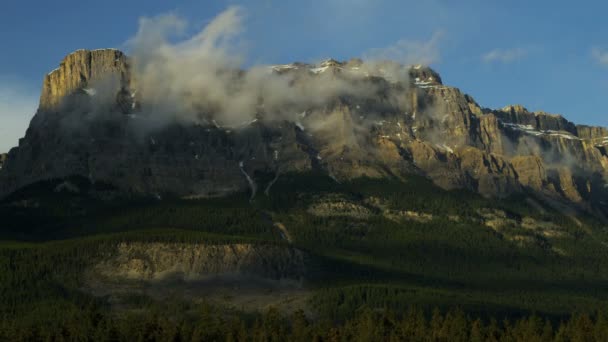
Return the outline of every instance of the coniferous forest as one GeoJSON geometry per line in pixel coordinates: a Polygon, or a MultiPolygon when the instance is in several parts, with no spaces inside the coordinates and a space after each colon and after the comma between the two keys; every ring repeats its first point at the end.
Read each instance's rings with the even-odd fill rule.
{"type": "MultiPolygon", "coordinates": [[[[161,199],[119,195],[108,201],[114,189],[78,178],[37,183],[12,195],[0,204],[0,340],[91,341],[605,341],[608,334],[608,262],[607,235],[601,223],[590,219],[578,223],[528,194],[494,201],[466,192],[441,190],[422,178],[403,180],[358,179],[344,184],[318,174],[291,174],[280,177],[269,194],[258,194],[252,201],[245,192],[229,198],[184,200],[165,194],[161,199]],[[295,285],[284,285],[280,278],[256,287],[237,281],[218,289],[205,283],[189,283],[186,279],[157,283],[141,280],[131,283],[92,277],[95,266],[119,255],[122,247],[136,243],[166,246],[266,246],[296,250],[303,255],[303,272],[295,285]],[[57,190],[66,181],[79,191],[57,190]],[[273,299],[286,293],[290,295],[281,303],[273,299]],[[242,300],[245,292],[254,294],[242,300]]],[[[269,258],[260,263],[274,265],[269,258]]]]}

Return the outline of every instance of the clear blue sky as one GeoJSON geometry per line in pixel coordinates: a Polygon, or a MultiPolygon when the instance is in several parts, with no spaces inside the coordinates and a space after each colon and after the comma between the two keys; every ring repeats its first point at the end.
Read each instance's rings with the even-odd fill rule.
{"type": "Polygon", "coordinates": [[[67,53],[80,48],[123,47],[126,40],[136,32],[139,17],[174,12],[188,19],[194,32],[230,5],[241,5],[247,13],[245,34],[248,63],[287,63],[293,61],[314,61],[329,57],[345,59],[364,55],[374,49],[384,49],[402,42],[426,42],[434,57],[430,64],[443,76],[444,83],[455,86],[472,95],[483,106],[495,108],[514,103],[522,104],[530,109],[559,113],[574,122],[608,126],[608,110],[606,104],[608,92],[608,5],[600,1],[527,1],[467,0],[459,1],[437,0],[412,1],[402,0],[269,0],[127,1],[121,0],[89,1],[3,0],[0,12],[0,41],[2,45],[0,56],[0,153],[15,145],[35,111],[44,74],[55,68],[67,53]]]}

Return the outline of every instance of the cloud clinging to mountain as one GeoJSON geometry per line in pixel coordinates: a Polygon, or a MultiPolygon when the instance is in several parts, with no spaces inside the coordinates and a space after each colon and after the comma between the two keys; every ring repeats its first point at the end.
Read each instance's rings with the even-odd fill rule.
{"type": "MultiPolygon", "coordinates": [[[[223,126],[238,126],[255,119],[259,113],[264,112],[267,119],[286,119],[313,107],[318,107],[339,96],[356,96],[362,98],[370,98],[376,95],[378,85],[368,82],[353,82],[343,77],[334,77],[331,72],[277,74],[267,65],[254,65],[244,70],[245,52],[242,37],[246,12],[242,7],[230,7],[216,17],[198,32],[190,36],[178,36],[182,40],[170,39],[188,26],[185,20],[171,13],[151,18],[142,18],[139,23],[139,31],[127,42],[134,61],[137,92],[143,97],[142,110],[148,116],[162,122],[174,120],[199,123],[215,120],[223,126]]],[[[385,73],[390,73],[393,79],[407,83],[408,76],[406,68],[397,63],[380,67],[373,61],[381,58],[394,59],[403,64],[421,63],[426,64],[439,59],[437,44],[441,36],[437,32],[428,42],[400,41],[394,46],[380,50],[361,66],[361,73],[348,76],[352,78],[363,78],[365,73],[374,74],[380,69],[385,73]]]]}
{"type": "Polygon", "coordinates": [[[392,60],[407,65],[421,64],[428,65],[440,61],[440,43],[444,35],[443,31],[437,31],[427,40],[402,39],[387,47],[372,49],[364,54],[364,58],[372,60],[392,60]]]}

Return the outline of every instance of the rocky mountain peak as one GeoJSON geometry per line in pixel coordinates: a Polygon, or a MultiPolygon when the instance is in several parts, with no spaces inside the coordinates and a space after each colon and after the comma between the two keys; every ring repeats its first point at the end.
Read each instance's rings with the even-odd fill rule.
{"type": "Polygon", "coordinates": [[[578,135],[578,132],[575,124],[569,121],[562,116],[557,114],[552,114],[542,111],[531,112],[521,105],[509,105],[493,113],[508,126],[512,128],[519,128],[527,130],[550,132],[565,132],[574,136],[578,135]]]}
{"type": "Polygon", "coordinates": [[[419,65],[413,65],[409,69],[410,78],[416,83],[430,84],[437,85],[443,85],[442,80],[439,74],[434,70],[427,66],[419,65]]]}
{"type": "Polygon", "coordinates": [[[516,104],[512,105],[507,105],[500,110],[506,113],[518,115],[519,114],[526,114],[530,112],[523,106],[519,104],[516,104]]]}
{"type": "Polygon", "coordinates": [[[89,94],[93,94],[94,90],[90,86],[97,82],[107,81],[111,79],[117,83],[119,88],[128,87],[131,82],[128,59],[124,53],[115,49],[108,49],[88,50],[80,49],[66,56],[61,62],[59,67],[46,75],[44,79],[39,109],[43,111],[54,111],[58,110],[64,98],[79,90],[89,90],[89,94]]]}
{"type": "Polygon", "coordinates": [[[333,74],[340,73],[344,73],[351,76],[377,77],[393,83],[405,81],[404,74],[409,78],[409,82],[419,86],[435,86],[443,84],[441,77],[436,71],[427,66],[421,65],[405,66],[392,61],[384,61],[366,62],[359,58],[353,58],[347,61],[341,61],[331,58],[316,64],[302,63],[298,62],[280,65],[275,65],[270,67],[273,71],[281,74],[295,72],[297,73],[306,72],[318,75],[328,72],[333,74]]]}
{"type": "Polygon", "coordinates": [[[319,64],[319,67],[329,67],[327,66],[336,67],[342,67],[346,63],[340,62],[332,58],[329,59],[324,61],[319,64]]]}

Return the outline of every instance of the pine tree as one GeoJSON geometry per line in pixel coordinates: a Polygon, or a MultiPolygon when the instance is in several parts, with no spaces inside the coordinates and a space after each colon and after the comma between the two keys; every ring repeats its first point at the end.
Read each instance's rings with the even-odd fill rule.
{"type": "Polygon", "coordinates": [[[541,335],[541,341],[545,342],[549,342],[553,341],[554,336],[553,327],[549,319],[546,319],[543,328],[541,335]]]}
{"type": "Polygon", "coordinates": [[[483,324],[480,319],[476,319],[476,320],[472,322],[471,326],[470,335],[470,341],[473,342],[482,342],[486,341],[483,324]]]}
{"type": "Polygon", "coordinates": [[[444,321],[444,320],[438,308],[435,308],[433,311],[430,323],[430,332],[429,334],[431,338],[431,341],[440,341],[441,339],[441,331],[444,321]]]}
{"type": "Polygon", "coordinates": [[[575,315],[571,320],[570,324],[570,331],[571,335],[570,337],[573,342],[579,342],[592,341],[594,337],[594,325],[588,314],[583,313],[575,315]]]}
{"type": "Polygon", "coordinates": [[[307,342],[311,340],[309,325],[308,321],[305,314],[302,309],[298,309],[292,317],[292,337],[294,342],[307,342]]]}

